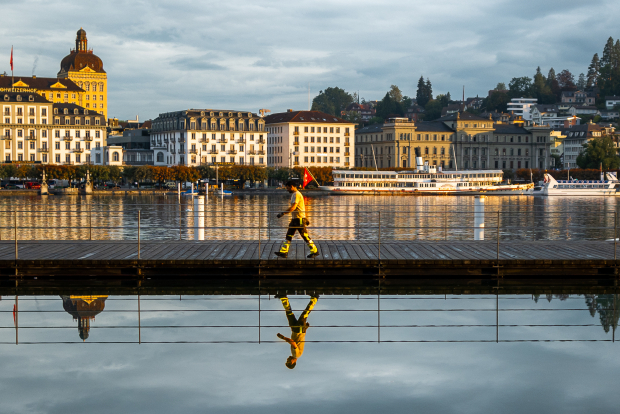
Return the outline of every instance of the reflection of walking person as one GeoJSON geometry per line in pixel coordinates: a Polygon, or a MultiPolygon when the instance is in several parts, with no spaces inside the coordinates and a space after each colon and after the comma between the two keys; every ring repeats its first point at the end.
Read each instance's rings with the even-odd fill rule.
{"type": "Polygon", "coordinates": [[[276,255],[283,258],[287,258],[291,241],[296,231],[298,231],[310,249],[310,253],[306,258],[313,258],[319,255],[318,250],[312,240],[310,238],[306,226],[308,222],[305,215],[305,205],[303,197],[296,187],[296,181],[290,180],[286,183],[286,190],[292,194],[289,210],[280,213],[276,216],[279,218],[288,213],[292,213],[292,217],[286,235],[286,239],[283,243],[279,252],[275,252],[276,255]]]}
{"type": "Polygon", "coordinates": [[[293,369],[296,365],[297,359],[303,354],[304,348],[306,331],[310,325],[308,324],[307,319],[311,311],[314,307],[318,300],[318,295],[312,296],[307,306],[298,319],[295,316],[292,310],[287,296],[285,295],[280,297],[283,307],[284,307],[291,331],[291,338],[288,338],[278,332],[277,337],[287,342],[291,345],[291,356],[288,357],[285,364],[289,369],[293,369]]]}

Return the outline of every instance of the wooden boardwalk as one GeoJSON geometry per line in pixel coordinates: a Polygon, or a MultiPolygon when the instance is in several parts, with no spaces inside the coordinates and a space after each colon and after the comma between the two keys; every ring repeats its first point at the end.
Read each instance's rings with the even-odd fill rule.
{"type": "Polygon", "coordinates": [[[141,242],[139,259],[137,241],[18,241],[18,260],[15,260],[15,241],[0,241],[0,276],[42,276],[82,275],[101,276],[153,276],[192,275],[203,277],[226,277],[238,275],[265,277],[320,277],[333,276],[354,278],[362,276],[406,278],[410,277],[473,276],[489,277],[496,275],[562,277],[574,277],[607,275],[617,278],[619,261],[614,260],[615,247],[613,242],[599,241],[513,241],[501,242],[498,254],[496,241],[393,241],[380,244],[354,241],[317,241],[320,257],[307,260],[308,249],[302,242],[292,242],[287,260],[273,255],[280,247],[280,241],[261,242],[255,241],[232,241],[189,241],[141,242]]]}

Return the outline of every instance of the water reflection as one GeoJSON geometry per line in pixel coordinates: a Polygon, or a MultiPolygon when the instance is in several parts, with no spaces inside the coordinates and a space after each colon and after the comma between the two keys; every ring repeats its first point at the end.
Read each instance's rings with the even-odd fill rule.
{"type": "MultiPolygon", "coordinates": [[[[0,198],[0,237],[4,240],[13,238],[16,219],[18,239],[59,239],[106,240],[133,239],[137,237],[138,211],[141,210],[141,238],[146,239],[171,240],[194,239],[197,224],[192,197],[134,196],[92,196],[70,197],[13,196],[0,198]]],[[[380,234],[383,240],[435,239],[461,240],[473,238],[473,197],[460,197],[317,196],[305,199],[313,237],[318,240],[334,239],[343,240],[376,240],[380,234]]],[[[495,239],[499,213],[500,239],[608,239],[613,237],[615,212],[619,201],[613,197],[547,197],[510,196],[506,197],[486,197],[485,220],[487,238],[495,239]]],[[[208,197],[205,206],[205,238],[223,240],[282,240],[287,228],[274,216],[288,203],[288,196],[284,195],[245,195],[224,198],[208,197]]]]}
{"type": "Polygon", "coordinates": [[[67,343],[79,341],[114,343],[279,343],[283,341],[289,344],[291,353],[285,365],[292,369],[303,353],[306,342],[526,342],[549,341],[615,341],[615,331],[619,323],[618,294],[547,295],[545,301],[538,295],[433,295],[321,296],[322,307],[314,309],[320,295],[314,293],[310,295],[291,296],[284,294],[272,296],[149,296],[61,295],[62,308],[53,296],[22,296],[0,300],[0,315],[4,315],[0,328],[0,343],[67,343]],[[75,325],[66,324],[66,312],[77,322],[78,335],[75,335],[75,325]],[[312,339],[306,337],[310,324],[307,320],[313,312],[312,339]],[[305,303],[309,299],[305,308],[294,308],[295,304],[305,303]],[[290,328],[290,337],[283,334],[282,328],[290,328]],[[287,324],[283,324],[282,308],[285,312],[287,324]],[[596,324],[590,319],[598,314],[596,324]],[[96,316],[99,322],[92,326],[96,316]]]}
{"type": "Polygon", "coordinates": [[[298,358],[301,357],[304,351],[306,334],[307,330],[310,326],[307,320],[310,313],[318,301],[318,296],[311,296],[309,303],[301,314],[299,318],[296,318],[291,306],[288,298],[285,294],[278,297],[281,301],[286,314],[289,326],[291,330],[291,336],[290,338],[278,333],[277,337],[289,343],[291,348],[291,356],[288,357],[285,365],[290,369],[294,369],[298,358]]]}

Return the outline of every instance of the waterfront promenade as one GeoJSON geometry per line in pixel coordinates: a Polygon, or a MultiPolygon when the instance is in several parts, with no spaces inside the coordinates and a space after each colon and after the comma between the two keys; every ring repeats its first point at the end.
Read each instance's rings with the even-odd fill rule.
{"type": "Polygon", "coordinates": [[[287,259],[278,258],[273,253],[279,249],[280,241],[142,241],[80,241],[0,241],[0,271],[2,276],[43,277],[65,276],[130,277],[161,277],[188,276],[202,278],[289,277],[314,279],[321,277],[354,278],[449,278],[456,277],[567,278],[571,277],[588,278],[610,277],[616,280],[620,263],[617,259],[616,244],[612,241],[501,241],[403,241],[375,242],[329,240],[316,242],[321,255],[314,259],[306,259],[307,249],[302,242],[293,242],[287,259]]]}

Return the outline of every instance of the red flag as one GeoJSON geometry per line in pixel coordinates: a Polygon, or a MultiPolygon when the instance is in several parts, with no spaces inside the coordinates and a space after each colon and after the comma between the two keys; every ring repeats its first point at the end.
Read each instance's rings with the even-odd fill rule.
{"type": "Polygon", "coordinates": [[[11,54],[10,61],[11,71],[13,71],[13,46],[11,49],[11,54]]]}
{"type": "Polygon", "coordinates": [[[305,188],[307,184],[308,184],[314,180],[314,178],[308,170],[306,167],[304,170],[303,183],[302,189],[303,188],[305,188]]]}

